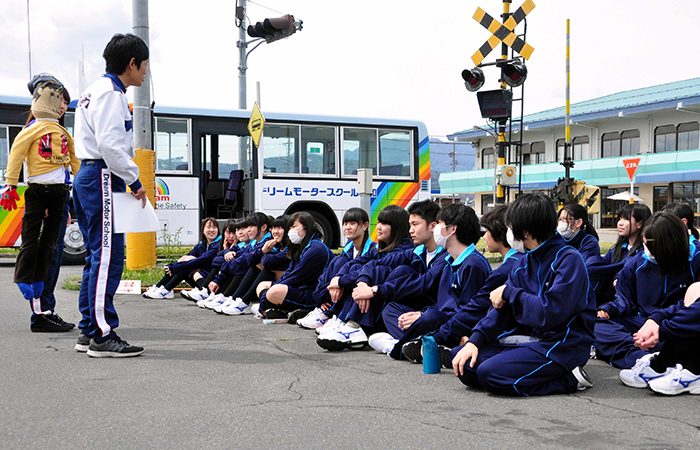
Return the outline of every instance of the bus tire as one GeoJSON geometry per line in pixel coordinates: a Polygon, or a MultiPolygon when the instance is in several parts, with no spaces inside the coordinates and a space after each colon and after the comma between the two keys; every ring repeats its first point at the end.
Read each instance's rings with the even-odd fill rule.
{"type": "Polygon", "coordinates": [[[65,248],[64,246],[63,261],[63,265],[81,265],[85,263],[86,251],[83,236],[78,226],[77,222],[73,221],[67,228],[64,238],[65,248]]]}
{"type": "Polygon", "coordinates": [[[311,215],[312,215],[322,234],[322,240],[328,247],[332,246],[334,239],[334,232],[330,222],[323,214],[317,211],[313,210],[306,211],[311,215]]]}

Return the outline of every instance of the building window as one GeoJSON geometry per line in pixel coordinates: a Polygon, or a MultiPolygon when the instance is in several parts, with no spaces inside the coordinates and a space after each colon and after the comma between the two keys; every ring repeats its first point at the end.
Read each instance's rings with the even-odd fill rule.
{"type": "Polygon", "coordinates": [[[566,143],[565,139],[558,139],[556,142],[556,161],[559,162],[563,162],[564,160],[565,147],[566,143]]]}
{"type": "Polygon", "coordinates": [[[482,150],[482,169],[493,168],[495,167],[494,150],[493,148],[486,148],[482,150]]]}
{"type": "Polygon", "coordinates": [[[700,147],[699,136],[700,124],[697,122],[691,122],[689,123],[683,123],[678,125],[677,130],[677,146],[678,150],[698,149],[700,147]]]}
{"type": "Polygon", "coordinates": [[[481,215],[485,214],[490,211],[494,208],[494,195],[492,194],[482,194],[481,199],[481,215]]]}
{"type": "Polygon", "coordinates": [[[607,133],[603,134],[602,139],[602,158],[611,157],[617,157],[621,155],[621,138],[620,133],[616,132],[611,133],[607,133]]]}
{"type": "MultiPolygon", "coordinates": [[[[629,192],[629,188],[625,187],[621,187],[617,188],[601,188],[600,194],[601,196],[601,228],[616,228],[618,219],[617,218],[618,212],[628,203],[627,201],[613,200],[607,198],[611,196],[623,192],[629,192]]],[[[634,195],[639,195],[639,188],[635,186],[634,191],[634,195]]]]}
{"type": "Polygon", "coordinates": [[[667,125],[655,128],[655,153],[658,153],[674,151],[676,150],[676,127],[672,125],[667,125]]]}
{"type": "Polygon", "coordinates": [[[621,155],[624,156],[632,155],[636,155],[640,153],[640,135],[639,130],[630,130],[626,131],[623,131],[621,135],[621,155]]]}
{"type": "Polygon", "coordinates": [[[582,136],[573,138],[573,160],[583,160],[591,158],[590,145],[590,140],[588,136],[582,136]]]}
{"type": "Polygon", "coordinates": [[[543,141],[541,141],[530,143],[530,164],[536,164],[545,163],[545,144],[543,141]]]}
{"type": "Polygon", "coordinates": [[[660,211],[669,203],[668,192],[669,194],[668,186],[654,186],[653,191],[653,211],[656,212],[660,211]]]}
{"type": "Polygon", "coordinates": [[[693,209],[695,217],[694,224],[697,227],[700,222],[699,220],[700,214],[700,182],[687,182],[683,183],[674,183],[670,184],[671,194],[671,202],[680,202],[689,204],[693,209]]]}

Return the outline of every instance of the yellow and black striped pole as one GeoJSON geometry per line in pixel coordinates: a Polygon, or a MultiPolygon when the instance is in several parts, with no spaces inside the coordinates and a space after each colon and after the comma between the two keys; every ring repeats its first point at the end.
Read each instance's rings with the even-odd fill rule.
{"type": "MultiPolygon", "coordinates": [[[[498,123],[498,136],[497,171],[499,171],[505,163],[505,121],[503,121],[498,123]]],[[[496,204],[501,204],[505,203],[505,188],[501,185],[499,180],[497,187],[496,204]]],[[[511,0],[503,0],[503,22],[507,21],[510,13],[510,6],[511,0]]],[[[508,59],[508,46],[503,42],[501,59],[506,60],[508,59]]],[[[504,80],[503,69],[501,70],[501,89],[506,90],[507,86],[504,80]]]]}

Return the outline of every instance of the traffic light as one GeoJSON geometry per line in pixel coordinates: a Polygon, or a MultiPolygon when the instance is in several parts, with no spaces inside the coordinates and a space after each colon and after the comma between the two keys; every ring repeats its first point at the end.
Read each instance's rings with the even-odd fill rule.
{"type": "Polygon", "coordinates": [[[501,67],[503,76],[503,81],[509,86],[513,87],[517,87],[523,84],[527,77],[527,68],[522,62],[516,61],[506,63],[502,64],[498,67],[501,67]]]}
{"type": "Polygon", "coordinates": [[[260,22],[258,22],[254,25],[249,25],[247,29],[247,34],[253,38],[264,38],[269,43],[285,38],[295,33],[297,29],[302,30],[302,21],[295,22],[294,16],[288,14],[278,18],[267,18],[260,22]]]}
{"type": "Polygon", "coordinates": [[[483,72],[480,68],[476,67],[470,71],[466,69],[462,71],[462,78],[464,79],[467,90],[471,92],[475,92],[483,86],[485,79],[483,72]]]}

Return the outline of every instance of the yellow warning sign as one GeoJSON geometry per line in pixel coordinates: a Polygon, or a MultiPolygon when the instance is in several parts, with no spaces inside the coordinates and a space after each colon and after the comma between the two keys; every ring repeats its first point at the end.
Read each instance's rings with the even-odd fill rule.
{"type": "Polygon", "coordinates": [[[251,136],[256,147],[258,147],[262,136],[265,123],[265,119],[256,101],[254,105],[251,116],[248,123],[248,130],[251,136]]]}

